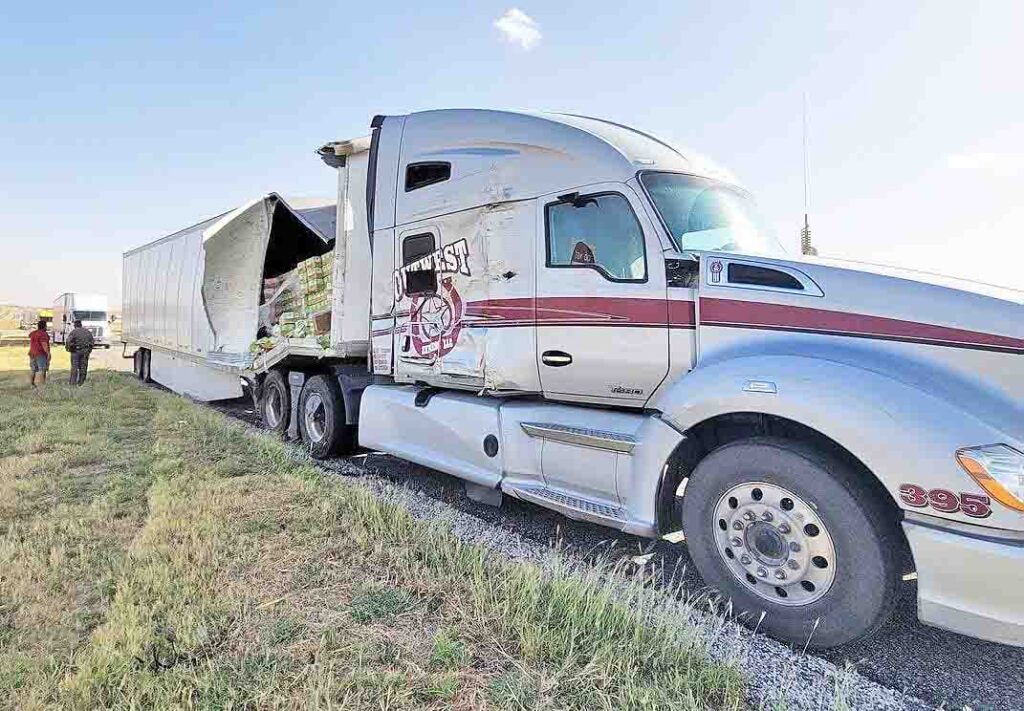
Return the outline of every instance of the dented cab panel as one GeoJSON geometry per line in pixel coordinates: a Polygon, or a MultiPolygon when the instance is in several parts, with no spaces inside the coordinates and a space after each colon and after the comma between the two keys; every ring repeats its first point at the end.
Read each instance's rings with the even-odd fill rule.
{"type": "Polygon", "coordinates": [[[391,280],[395,307],[394,348],[395,379],[400,382],[421,382],[437,386],[491,390],[539,391],[533,328],[533,305],[536,267],[533,252],[534,200],[492,204],[410,223],[396,230],[395,254],[398,262],[391,280]]]}

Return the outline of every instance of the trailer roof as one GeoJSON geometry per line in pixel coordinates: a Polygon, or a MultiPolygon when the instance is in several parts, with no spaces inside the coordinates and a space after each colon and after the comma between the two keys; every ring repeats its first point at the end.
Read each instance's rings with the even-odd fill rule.
{"type": "Polygon", "coordinates": [[[126,251],[123,256],[128,256],[134,253],[178,236],[185,232],[201,229],[204,233],[204,237],[216,232],[219,228],[255,204],[265,201],[275,202],[293,214],[301,222],[312,229],[327,241],[334,239],[334,227],[336,202],[333,198],[311,197],[284,197],[274,191],[255,198],[240,206],[205,219],[152,241],[126,251]]]}

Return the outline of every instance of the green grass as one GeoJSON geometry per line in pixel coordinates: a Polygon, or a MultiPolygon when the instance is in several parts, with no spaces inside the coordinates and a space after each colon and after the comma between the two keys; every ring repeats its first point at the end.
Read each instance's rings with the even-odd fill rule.
{"type": "Polygon", "coordinates": [[[639,584],[612,586],[602,574],[556,565],[551,569],[506,561],[456,539],[446,527],[416,521],[398,506],[380,501],[355,484],[324,476],[270,438],[250,435],[237,423],[171,394],[142,387],[123,373],[95,372],[80,390],[53,381],[42,392],[28,389],[24,372],[0,372],[0,691],[0,708],[431,708],[741,708],[742,686],[736,670],[710,661],[688,630],[669,623],[655,596],[639,584]]]}

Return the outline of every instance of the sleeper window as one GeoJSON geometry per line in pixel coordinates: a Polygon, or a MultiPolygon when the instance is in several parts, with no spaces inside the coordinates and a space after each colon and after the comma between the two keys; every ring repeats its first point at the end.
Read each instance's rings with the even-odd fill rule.
{"type": "Polygon", "coordinates": [[[593,268],[612,281],[645,281],[647,276],[643,232],[627,199],[618,193],[604,193],[551,204],[546,207],[547,239],[547,267],[593,268]]]}
{"type": "Polygon", "coordinates": [[[405,185],[405,191],[407,192],[448,180],[451,176],[451,164],[447,162],[425,162],[408,164],[406,168],[405,185]]]}

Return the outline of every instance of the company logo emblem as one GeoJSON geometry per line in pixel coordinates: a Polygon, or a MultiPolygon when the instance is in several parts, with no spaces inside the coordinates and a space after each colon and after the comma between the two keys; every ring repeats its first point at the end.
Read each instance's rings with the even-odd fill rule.
{"type": "Polygon", "coordinates": [[[446,245],[432,252],[409,264],[394,270],[393,275],[394,291],[396,302],[405,297],[406,281],[406,276],[409,272],[426,271],[434,271],[437,275],[448,274],[459,274],[465,276],[471,276],[469,264],[469,248],[467,240],[464,238],[446,245]]]}
{"type": "Polygon", "coordinates": [[[717,284],[721,282],[721,274],[723,270],[723,263],[719,260],[712,260],[709,265],[710,279],[711,283],[717,284]]]}
{"type": "Polygon", "coordinates": [[[461,332],[464,307],[461,297],[453,284],[453,277],[442,278],[439,293],[413,297],[410,313],[410,328],[409,333],[412,345],[418,355],[425,356],[443,357],[455,347],[461,332]]]}

